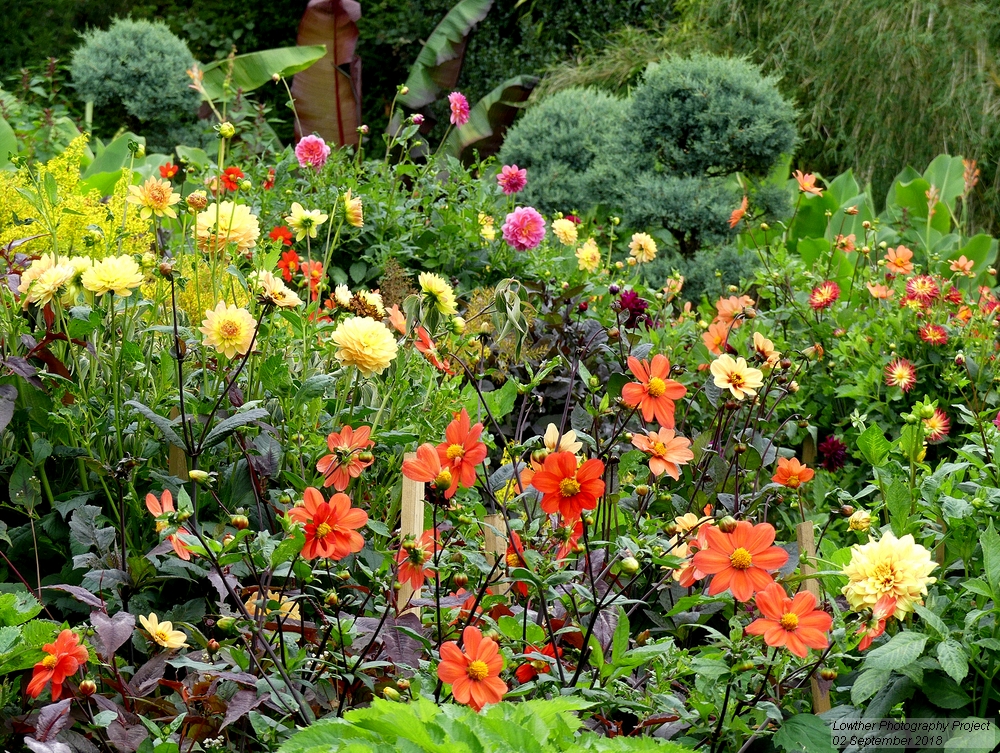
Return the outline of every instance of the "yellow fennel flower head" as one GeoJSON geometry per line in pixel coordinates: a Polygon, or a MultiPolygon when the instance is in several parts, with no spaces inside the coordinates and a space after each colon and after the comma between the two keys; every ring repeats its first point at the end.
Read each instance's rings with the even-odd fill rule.
{"type": "Polygon", "coordinates": [[[930,574],[938,565],[932,561],[928,550],[915,542],[913,536],[908,534],[898,539],[889,531],[878,540],[852,547],[852,558],[842,571],[849,581],[842,591],[854,611],[872,608],[885,595],[896,599],[895,618],[901,619],[914,610],[914,605],[922,604],[928,585],[937,581],[930,574]]]}
{"type": "Polygon", "coordinates": [[[600,250],[594,238],[589,238],[586,242],[577,249],[576,254],[579,269],[591,273],[596,272],[600,267],[602,259],[600,250]]]}
{"type": "Polygon", "coordinates": [[[651,236],[645,233],[634,233],[629,244],[630,252],[631,257],[635,259],[636,263],[647,263],[653,261],[656,257],[658,249],[654,240],[651,236]]]}
{"type": "Polygon", "coordinates": [[[197,215],[196,224],[196,234],[199,248],[203,251],[210,252],[223,251],[232,245],[237,253],[244,253],[255,247],[260,234],[258,219],[247,206],[230,201],[224,201],[218,204],[213,203],[197,215]]]}
{"type": "Polygon", "coordinates": [[[142,186],[130,185],[128,191],[127,202],[141,207],[140,216],[146,220],[152,216],[176,218],[176,213],[172,206],[180,201],[180,194],[172,191],[171,183],[166,180],[159,180],[151,176],[142,186]]]}
{"type": "Polygon", "coordinates": [[[155,613],[151,613],[147,616],[140,615],[139,620],[143,628],[147,631],[154,642],[167,649],[175,649],[186,647],[186,634],[182,631],[173,629],[171,621],[160,621],[155,613]]]}
{"type": "Polygon", "coordinates": [[[439,312],[444,315],[453,315],[457,313],[456,297],[452,288],[443,278],[436,274],[428,272],[423,272],[417,278],[422,291],[433,303],[439,312]]]}
{"type": "Polygon", "coordinates": [[[256,322],[247,310],[219,301],[215,309],[205,311],[205,317],[199,330],[205,336],[204,343],[229,358],[233,358],[237,355],[245,355],[252,347],[256,322]]]}
{"type": "Polygon", "coordinates": [[[296,241],[301,241],[307,237],[316,238],[318,229],[329,217],[319,210],[306,210],[297,202],[293,202],[291,206],[291,213],[284,218],[295,234],[296,241]]]}
{"type": "Polygon", "coordinates": [[[346,319],[337,327],[331,338],[337,347],[335,357],[345,366],[355,366],[363,376],[368,377],[385,372],[398,353],[396,340],[388,328],[382,322],[366,317],[355,316],[346,319]]]}
{"type": "Polygon", "coordinates": [[[22,301],[24,307],[31,303],[41,306],[45,306],[55,297],[75,278],[75,268],[69,262],[62,262],[54,266],[50,266],[30,282],[22,301]]]}
{"type": "Polygon", "coordinates": [[[491,241],[495,240],[496,236],[495,220],[492,216],[484,213],[478,213],[478,219],[481,235],[486,241],[491,241]]]}
{"type": "Polygon", "coordinates": [[[141,286],[145,278],[139,265],[132,256],[113,256],[97,261],[88,269],[83,272],[81,280],[84,288],[98,296],[111,292],[122,297],[129,297],[133,290],[141,286]]]}
{"type": "Polygon", "coordinates": [[[262,302],[280,308],[293,308],[301,305],[302,301],[296,293],[287,287],[282,279],[273,275],[270,271],[264,270],[251,275],[254,287],[262,302]]]}
{"type": "Polygon", "coordinates": [[[566,246],[571,246],[575,244],[578,238],[578,232],[576,224],[573,221],[563,218],[552,221],[551,228],[553,232],[561,243],[566,246]]]}
{"type": "Polygon", "coordinates": [[[357,228],[362,228],[364,225],[362,199],[359,197],[352,197],[350,188],[344,193],[343,198],[345,209],[345,218],[348,224],[357,228]]]}

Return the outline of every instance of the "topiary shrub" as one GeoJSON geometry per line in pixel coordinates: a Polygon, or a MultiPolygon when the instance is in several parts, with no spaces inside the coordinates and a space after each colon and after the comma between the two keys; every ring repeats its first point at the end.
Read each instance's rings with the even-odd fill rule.
{"type": "Polygon", "coordinates": [[[625,117],[626,103],[605,93],[589,89],[565,89],[533,106],[508,132],[499,156],[503,164],[515,164],[528,170],[528,183],[520,201],[529,204],[548,214],[558,211],[586,211],[595,204],[588,173],[597,156],[616,148],[611,140],[616,124],[625,117]]]}
{"type": "Polygon", "coordinates": [[[133,127],[141,123],[166,123],[177,119],[178,113],[191,114],[199,105],[199,95],[190,88],[187,72],[196,62],[185,43],[161,23],[117,18],[107,30],[90,30],[84,36],[84,43],[73,53],[70,70],[74,86],[83,99],[94,101],[95,107],[109,109],[133,127]]]}

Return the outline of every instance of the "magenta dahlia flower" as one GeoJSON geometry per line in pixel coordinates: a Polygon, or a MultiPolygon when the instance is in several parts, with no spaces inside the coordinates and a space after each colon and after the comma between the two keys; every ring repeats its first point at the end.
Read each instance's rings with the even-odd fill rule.
{"type": "Polygon", "coordinates": [[[517,193],[525,188],[527,181],[527,170],[522,168],[520,170],[516,164],[508,166],[504,165],[497,177],[497,181],[501,189],[505,194],[509,195],[517,193]]]}
{"type": "Polygon", "coordinates": [[[325,165],[332,150],[321,137],[314,135],[307,135],[300,139],[295,148],[295,153],[301,168],[311,167],[318,171],[325,165]]]}
{"type": "Polygon", "coordinates": [[[541,215],[532,207],[518,207],[506,216],[502,229],[503,238],[510,246],[519,251],[532,250],[540,244],[545,235],[545,222],[541,215]]]}
{"type": "Polygon", "coordinates": [[[468,102],[465,96],[456,91],[449,94],[448,97],[451,112],[450,119],[451,124],[460,127],[464,125],[468,122],[470,114],[470,110],[468,102]]]}

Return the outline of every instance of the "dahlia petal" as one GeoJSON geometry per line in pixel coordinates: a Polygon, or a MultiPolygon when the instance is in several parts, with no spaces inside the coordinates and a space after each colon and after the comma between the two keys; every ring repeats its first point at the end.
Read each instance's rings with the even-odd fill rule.
{"type": "Polygon", "coordinates": [[[729,567],[716,574],[709,584],[708,595],[716,595],[730,589],[733,577],[736,572],[733,568],[729,567]]]}
{"type": "Polygon", "coordinates": [[[146,506],[149,512],[155,516],[160,516],[163,512],[159,500],[153,493],[148,493],[146,496],[146,506]]]}
{"type": "Polygon", "coordinates": [[[452,684],[452,693],[455,700],[460,704],[469,705],[472,700],[472,688],[473,684],[469,677],[463,672],[461,676],[456,679],[452,684]]]}
{"type": "Polygon", "coordinates": [[[640,382],[647,383],[651,377],[645,360],[641,361],[633,356],[629,356],[627,359],[627,363],[628,367],[633,374],[640,382]]]}
{"type": "Polygon", "coordinates": [[[753,582],[749,574],[755,569],[751,568],[745,571],[734,570],[731,577],[730,590],[737,601],[744,602],[749,601],[753,596],[755,590],[753,582]]]}
{"type": "Polygon", "coordinates": [[[816,606],[816,599],[814,595],[808,591],[802,590],[795,594],[791,601],[791,606],[789,611],[794,612],[800,619],[814,611],[816,606]]]}
{"type": "Polygon", "coordinates": [[[825,632],[812,628],[803,627],[800,622],[800,626],[796,629],[795,633],[801,642],[807,646],[819,650],[825,650],[829,645],[829,640],[825,632]]]}
{"type": "Polygon", "coordinates": [[[745,628],[745,633],[752,635],[763,635],[775,627],[776,624],[774,620],[763,618],[757,618],[745,628]]]}
{"type": "Polygon", "coordinates": [[[709,548],[717,551],[729,557],[737,547],[731,538],[733,534],[726,534],[714,526],[704,528],[707,543],[709,548]]]}
{"type": "Polygon", "coordinates": [[[788,559],[788,552],[780,547],[774,546],[764,551],[753,553],[753,562],[756,567],[766,570],[775,570],[779,569],[785,565],[788,559]]]}
{"type": "Polygon", "coordinates": [[[707,574],[716,574],[731,568],[730,556],[711,548],[696,552],[692,561],[695,567],[707,574]]]}
{"type": "Polygon", "coordinates": [[[754,592],[758,592],[767,588],[774,582],[772,577],[765,571],[758,567],[751,567],[744,572],[754,592]]]}
{"type": "Polygon", "coordinates": [[[784,590],[780,585],[772,583],[757,593],[755,602],[759,610],[767,617],[772,620],[779,620],[789,611],[788,599],[784,590]]]}
{"type": "Polygon", "coordinates": [[[480,646],[483,640],[481,630],[472,626],[466,626],[463,632],[463,644],[468,656],[478,656],[480,650],[480,646]]]}
{"type": "Polygon", "coordinates": [[[487,703],[487,695],[482,681],[474,681],[470,680],[471,700],[471,706],[477,711],[481,710],[483,706],[487,703]]]}
{"type": "Polygon", "coordinates": [[[745,547],[754,555],[765,550],[773,544],[775,537],[775,531],[774,527],[767,523],[761,523],[752,527],[747,538],[745,547]]]}
{"type": "Polygon", "coordinates": [[[622,397],[623,401],[628,407],[633,408],[638,407],[642,402],[646,395],[646,391],[642,385],[635,383],[630,383],[623,386],[622,391],[622,397]]]}
{"type": "Polygon", "coordinates": [[[803,642],[798,634],[798,631],[788,631],[786,636],[785,643],[788,650],[793,654],[802,658],[806,657],[808,654],[808,648],[803,642]]]}
{"type": "Polygon", "coordinates": [[[766,631],[763,636],[766,644],[775,647],[785,646],[788,633],[780,624],[774,623],[771,628],[766,631]]]}

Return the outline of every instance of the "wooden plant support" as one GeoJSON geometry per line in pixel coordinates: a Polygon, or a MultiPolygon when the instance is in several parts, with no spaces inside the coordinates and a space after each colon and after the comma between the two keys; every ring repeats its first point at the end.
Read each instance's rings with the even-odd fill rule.
{"type": "MultiPolygon", "coordinates": [[[[185,482],[189,481],[187,456],[183,448],[170,444],[168,458],[168,472],[185,482]]],[[[179,416],[179,411],[176,407],[171,409],[169,416],[172,421],[179,416]]]]}
{"type": "MultiPolygon", "coordinates": [[[[813,575],[816,571],[812,563],[816,557],[816,547],[814,535],[814,525],[808,521],[797,524],[796,533],[800,559],[800,571],[803,576],[813,575]]],[[[815,673],[810,679],[813,710],[813,714],[820,714],[831,709],[831,705],[828,693],[822,691],[815,673]]],[[[813,578],[803,579],[801,588],[813,594],[818,603],[820,597],[820,590],[818,581],[813,578]]]]}
{"type": "MultiPolygon", "coordinates": [[[[411,536],[418,539],[423,534],[425,514],[424,507],[425,483],[415,481],[403,476],[402,483],[401,508],[401,519],[400,523],[401,539],[411,536]]],[[[397,593],[397,610],[405,606],[412,597],[420,598],[420,590],[415,591],[407,582],[402,582],[397,593]]],[[[403,614],[416,614],[419,618],[420,610],[417,606],[407,610],[403,614]]],[[[412,452],[404,454],[404,460],[416,459],[416,452],[412,452]]]]}
{"type": "MultiPolygon", "coordinates": [[[[494,565],[498,558],[505,558],[508,544],[506,523],[502,514],[496,513],[485,517],[483,526],[485,546],[485,557],[490,566],[494,565]]],[[[510,583],[499,583],[492,587],[496,595],[506,595],[510,589],[510,583]]]]}

